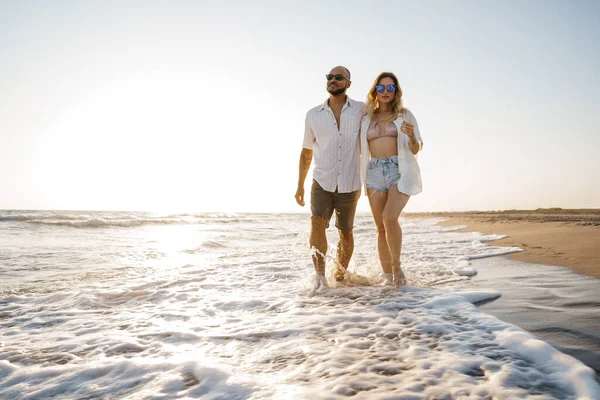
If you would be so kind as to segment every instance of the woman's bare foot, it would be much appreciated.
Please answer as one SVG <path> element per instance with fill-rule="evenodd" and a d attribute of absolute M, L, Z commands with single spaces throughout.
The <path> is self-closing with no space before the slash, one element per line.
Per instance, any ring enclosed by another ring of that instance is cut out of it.
<path fill-rule="evenodd" d="M 406 278 L 401 268 L 400 264 L 393 266 L 393 281 L 394 285 L 398 287 L 401 286 L 406 285 Z"/>
<path fill-rule="evenodd" d="M 380 276 L 382 278 L 381 285 L 384 286 L 393 286 L 393 274 L 391 273 L 387 273 L 383 272 Z"/>

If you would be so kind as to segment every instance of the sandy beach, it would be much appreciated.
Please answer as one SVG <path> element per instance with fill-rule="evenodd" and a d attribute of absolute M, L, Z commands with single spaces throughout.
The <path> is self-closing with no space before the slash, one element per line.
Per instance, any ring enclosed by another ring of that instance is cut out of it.
<path fill-rule="evenodd" d="M 419 213 L 406 215 L 409 217 L 444 217 L 449 219 L 439 224 L 444 226 L 467 225 L 462 231 L 475 231 L 487 234 L 501 234 L 509 237 L 489 243 L 498 246 L 517 246 L 525 251 L 509 255 L 509 258 L 528 262 L 569 267 L 578 273 L 600 277 L 600 209 L 582 209 L 574 210 L 555 208 L 551 209 L 525 210 L 515 210 L 491 212 Z"/>

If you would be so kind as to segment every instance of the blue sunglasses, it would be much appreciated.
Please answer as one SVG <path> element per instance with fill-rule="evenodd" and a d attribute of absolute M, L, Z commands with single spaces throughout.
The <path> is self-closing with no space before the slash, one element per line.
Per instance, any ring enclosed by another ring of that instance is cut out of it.
<path fill-rule="evenodd" d="M 377 92 L 379 93 L 383 93 L 385 88 L 388 92 L 393 93 L 396 91 L 397 87 L 395 85 L 391 85 L 391 84 L 386 86 L 382 85 L 376 85 L 375 87 Z"/>

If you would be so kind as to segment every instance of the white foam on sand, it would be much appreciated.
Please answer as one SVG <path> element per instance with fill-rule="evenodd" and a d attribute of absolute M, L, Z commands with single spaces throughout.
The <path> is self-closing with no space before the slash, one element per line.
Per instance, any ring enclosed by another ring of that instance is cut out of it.
<path fill-rule="evenodd" d="M 62 396 L 120 396 L 132 393 L 145 398 L 193 397 L 216 398 L 226 395 L 230 398 L 277 398 L 286 396 L 335 398 L 356 395 L 360 398 L 388 398 L 393 395 L 424 399 L 446 396 L 517 398 L 592 398 L 600 394 L 592 370 L 518 328 L 479 311 L 472 303 L 491 299 L 499 295 L 492 290 L 450 292 L 424 288 L 404 287 L 349 286 L 344 288 L 326 288 L 311 296 L 303 281 L 286 296 L 276 293 L 272 284 L 266 284 L 270 289 L 260 293 L 248 289 L 243 299 L 215 281 L 199 290 L 204 280 L 178 290 L 187 296 L 161 291 L 99 295 L 119 309 L 68 310 L 68 304 L 80 304 L 76 296 L 63 298 L 61 310 L 43 311 L 30 299 L 19 300 L 21 312 L 31 307 L 40 310 L 35 321 L 5 331 L 4 336 L 11 344 L 0 349 L 0 395 L 9 398 Z M 44 343 L 40 343 L 38 334 L 45 334 Z"/>

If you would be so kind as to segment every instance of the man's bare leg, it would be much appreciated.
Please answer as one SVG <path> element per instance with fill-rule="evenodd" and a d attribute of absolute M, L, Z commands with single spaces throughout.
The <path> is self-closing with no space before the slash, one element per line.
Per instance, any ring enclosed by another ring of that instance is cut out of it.
<path fill-rule="evenodd" d="M 344 274 L 348 267 L 349 262 L 353 254 L 354 246 L 353 230 L 342 230 L 338 229 L 339 235 L 338 247 L 337 248 L 338 260 L 340 264 L 344 271 L 336 271 L 335 278 L 338 281 L 344 281 Z"/>
<path fill-rule="evenodd" d="M 314 248 L 318 250 L 317 252 L 313 252 L 312 258 L 316 274 L 324 276 L 325 272 L 325 257 L 328 248 L 326 236 L 326 231 L 328 220 L 321 217 L 311 216 L 311 228 L 309 238 L 310 249 Z"/>

